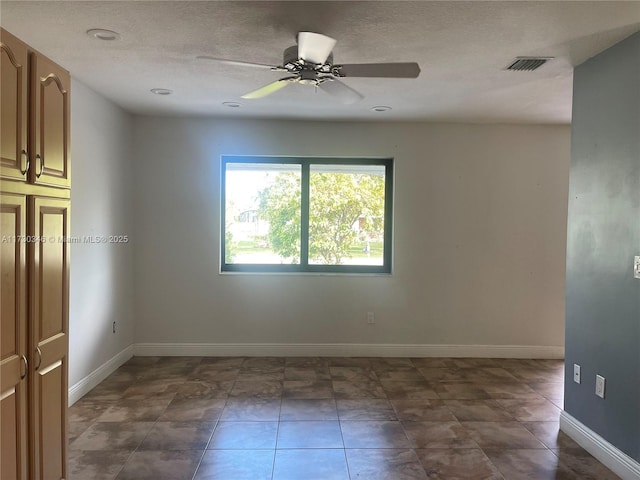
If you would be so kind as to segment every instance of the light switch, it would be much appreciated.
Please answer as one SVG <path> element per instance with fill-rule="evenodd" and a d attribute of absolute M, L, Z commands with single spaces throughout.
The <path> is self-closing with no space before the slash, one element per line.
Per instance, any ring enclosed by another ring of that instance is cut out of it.
<path fill-rule="evenodd" d="M 635 256 L 634 259 L 634 278 L 639 279 L 640 279 L 640 256 Z"/>

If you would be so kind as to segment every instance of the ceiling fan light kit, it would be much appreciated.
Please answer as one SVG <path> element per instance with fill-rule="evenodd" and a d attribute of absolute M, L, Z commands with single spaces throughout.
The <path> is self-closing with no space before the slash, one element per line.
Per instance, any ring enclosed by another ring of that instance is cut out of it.
<path fill-rule="evenodd" d="M 290 75 L 244 95 L 240 98 L 249 99 L 258 99 L 274 93 L 293 83 L 297 83 L 316 87 L 345 104 L 350 104 L 362 100 L 364 96 L 344 83 L 339 79 L 352 77 L 385 78 L 418 78 L 421 69 L 416 62 L 403 62 L 335 65 L 333 61 L 333 49 L 338 41 L 325 35 L 311 32 L 299 32 L 297 36 L 297 45 L 286 48 L 283 55 L 283 62 L 281 66 L 275 66 L 199 55 L 198 59 L 211 60 L 231 65 L 260 68 L 289 73 Z"/>

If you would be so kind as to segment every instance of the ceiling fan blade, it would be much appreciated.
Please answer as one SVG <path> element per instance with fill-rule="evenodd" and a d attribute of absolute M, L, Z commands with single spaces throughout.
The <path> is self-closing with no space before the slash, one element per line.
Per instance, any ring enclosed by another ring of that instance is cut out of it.
<path fill-rule="evenodd" d="M 405 63 L 382 63 L 360 64 L 348 64 L 336 66 L 340 76 L 349 77 L 370 77 L 393 78 L 417 78 L 420 73 L 420 68 L 418 64 L 414 62 L 409 62 Z"/>
<path fill-rule="evenodd" d="M 232 60 L 203 55 L 195 57 L 200 60 L 209 60 L 231 65 L 251 67 L 257 68 L 261 68 L 275 70 L 280 70 L 282 67 L 275 66 L 264 64 Z"/>
<path fill-rule="evenodd" d="M 335 97 L 343 103 L 346 104 L 356 103 L 364 98 L 364 96 L 339 80 L 335 79 L 327 79 L 327 80 L 319 84 L 319 88 L 329 94 Z"/>
<path fill-rule="evenodd" d="M 256 90 L 241 96 L 241 98 L 246 99 L 253 99 L 262 98 L 271 94 L 285 87 L 297 79 L 295 76 L 290 78 L 285 78 L 278 80 Z"/>
<path fill-rule="evenodd" d="M 298 57 L 306 62 L 323 65 L 331 53 L 337 41 L 330 37 L 321 34 L 310 32 L 299 32 L 297 37 L 298 45 Z"/>

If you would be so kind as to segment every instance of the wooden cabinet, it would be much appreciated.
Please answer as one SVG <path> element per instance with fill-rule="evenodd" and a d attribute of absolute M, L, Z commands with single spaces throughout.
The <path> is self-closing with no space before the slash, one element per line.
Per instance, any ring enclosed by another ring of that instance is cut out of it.
<path fill-rule="evenodd" d="M 1 93 L 0 100 L 1 112 L 0 135 L 0 170 L 2 177 L 26 181 L 29 168 L 27 137 L 28 97 L 28 47 L 22 42 L 3 30 L 0 39 L 0 69 L 2 80 L 0 88 Z"/>
<path fill-rule="evenodd" d="M 70 167 L 69 163 L 70 151 L 70 98 L 69 94 L 70 78 L 67 72 L 43 56 L 32 53 L 30 59 L 30 70 L 32 82 L 31 95 L 31 119 L 30 150 L 32 157 L 32 167 L 29 172 L 29 180 L 33 183 L 61 187 L 70 187 Z"/>
<path fill-rule="evenodd" d="M 0 354 L 0 405 L 1 411 L 0 424 L 1 428 L 0 451 L 2 456 L 0 464 L 0 479 L 26 479 L 28 463 L 28 437 L 27 422 L 28 414 L 27 391 L 27 381 L 28 367 L 27 363 L 28 347 L 27 331 L 26 242 L 12 241 L 26 236 L 26 221 L 27 211 L 26 196 L 1 194 L 0 225 L 3 240 L 0 244 L 1 258 L 0 272 L 1 284 L 0 313 L 1 317 Z"/>
<path fill-rule="evenodd" d="M 2 29 L 0 59 L 2 76 L 1 99 L 2 111 L 1 134 L 2 139 L 0 173 L 3 178 L 25 181 L 34 184 L 66 188 L 70 188 L 70 77 L 66 71 L 7 32 Z"/>
<path fill-rule="evenodd" d="M 64 479 L 66 447 L 67 373 L 68 331 L 69 243 L 63 240 L 69 236 L 69 200 L 29 197 L 30 230 L 40 241 L 30 243 L 30 265 L 29 274 L 31 346 L 35 353 L 30 372 L 31 422 L 32 437 L 40 440 L 33 445 L 32 478 Z"/>
<path fill-rule="evenodd" d="M 0 478 L 10 480 L 60 480 L 66 478 L 68 361 L 69 261 L 70 190 L 69 73 L 1 29 L 1 90 L 0 227 L 1 277 L 0 330 Z"/>

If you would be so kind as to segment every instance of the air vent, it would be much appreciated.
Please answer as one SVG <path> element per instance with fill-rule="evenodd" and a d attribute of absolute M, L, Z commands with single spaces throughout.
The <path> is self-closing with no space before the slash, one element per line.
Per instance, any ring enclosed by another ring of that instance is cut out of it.
<path fill-rule="evenodd" d="M 517 57 L 505 70 L 518 71 L 532 71 L 537 69 L 554 57 Z"/>

